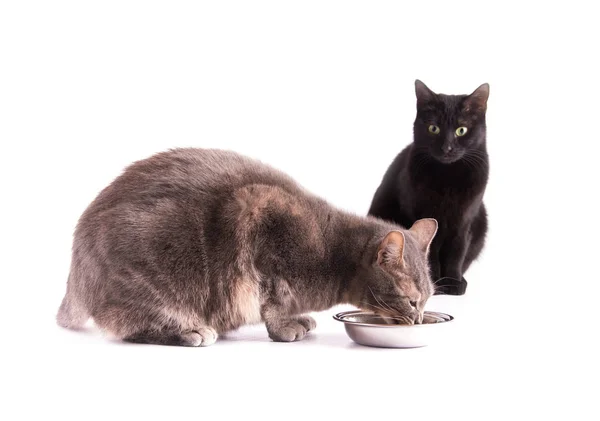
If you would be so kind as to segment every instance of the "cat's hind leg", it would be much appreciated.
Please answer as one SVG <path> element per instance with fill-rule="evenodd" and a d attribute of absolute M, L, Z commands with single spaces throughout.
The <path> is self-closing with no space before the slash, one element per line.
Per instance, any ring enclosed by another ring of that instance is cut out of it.
<path fill-rule="evenodd" d="M 78 302 L 72 293 L 67 292 L 62 302 L 56 317 L 57 323 L 63 327 L 76 330 L 81 329 L 89 318 L 89 314 L 81 303 Z"/>
<path fill-rule="evenodd" d="M 168 345 L 198 347 L 203 347 L 211 345 L 216 342 L 218 335 L 214 329 L 209 327 L 201 327 L 188 331 L 181 331 L 181 332 L 165 330 L 161 331 L 141 331 L 124 337 L 123 340 L 127 342 L 149 344 Z"/>
<path fill-rule="evenodd" d="M 83 301 L 78 296 L 74 290 L 73 282 L 77 282 L 77 278 L 73 278 L 73 275 L 70 274 L 67 284 L 67 290 L 56 317 L 56 321 L 60 326 L 71 329 L 81 329 L 89 319 L 90 315 Z"/>
<path fill-rule="evenodd" d="M 161 304 L 133 300 L 129 301 L 105 303 L 98 305 L 92 314 L 92 318 L 98 327 L 117 338 L 127 342 L 163 345 L 194 346 L 192 347 L 213 345 L 218 338 L 217 331 L 194 313 L 183 309 L 168 308 Z"/>

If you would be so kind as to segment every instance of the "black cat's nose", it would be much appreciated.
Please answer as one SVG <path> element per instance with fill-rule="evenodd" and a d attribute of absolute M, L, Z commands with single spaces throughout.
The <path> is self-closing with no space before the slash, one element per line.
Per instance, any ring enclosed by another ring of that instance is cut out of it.
<path fill-rule="evenodd" d="M 443 144 L 442 149 L 444 153 L 448 153 L 452 151 L 452 146 L 448 144 L 449 145 L 444 145 Z"/>

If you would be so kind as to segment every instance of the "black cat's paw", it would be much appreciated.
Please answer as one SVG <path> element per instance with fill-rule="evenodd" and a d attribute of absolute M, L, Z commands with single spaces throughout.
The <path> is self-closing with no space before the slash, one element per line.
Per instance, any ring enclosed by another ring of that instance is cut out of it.
<path fill-rule="evenodd" d="M 467 287 L 467 282 L 463 276 L 460 280 L 449 277 L 444 277 L 439 279 L 435 283 L 435 290 L 434 295 L 452 295 L 456 296 L 465 295 Z"/>

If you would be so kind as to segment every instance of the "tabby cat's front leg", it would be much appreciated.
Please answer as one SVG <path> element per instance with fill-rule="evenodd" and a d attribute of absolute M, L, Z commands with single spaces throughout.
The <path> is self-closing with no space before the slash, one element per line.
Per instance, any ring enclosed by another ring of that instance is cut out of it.
<path fill-rule="evenodd" d="M 316 326 L 316 322 L 311 316 L 305 315 L 289 315 L 289 309 L 284 307 L 280 304 L 269 303 L 265 303 L 262 308 L 261 312 L 270 338 L 274 341 L 279 342 L 290 342 L 302 340 L 309 331 L 313 330 Z"/>

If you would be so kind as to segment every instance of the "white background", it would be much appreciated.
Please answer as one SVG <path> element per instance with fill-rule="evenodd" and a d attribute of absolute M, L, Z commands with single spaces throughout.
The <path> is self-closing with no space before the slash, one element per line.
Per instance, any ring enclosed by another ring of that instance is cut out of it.
<path fill-rule="evenodd" d="M 549 414 L 580 420 L 597 418 L 598 381 L 598 330 L 594 312 L 598 289 L 597 252 L 599 105 L 597 14 L 582 2 L 505 3 L 338 1 L 157 2 L 99 1 L 0 2 L 1 311 L 1 419 L 78 419 L 223 419 L 227 416 L 268 419 L 389 419 L 542 419 Z M 485 81 L 491 85 L 488 113 L 488 145 L 491 158 L 491 177 L 485 199 L 490 215 L 488 244 L 480 260 L 466 275 L 470 287 L 465 297 L 434 297 L 428 308 L 450 312 L 458 318 L 449 341 L 415 350 L 372 349 L 354 345 L 331 317 L 337 309 L 317 314 L 318 329 L 302 343 L 278 344 L 269 341 L 263 326 L 246 328 L 206 349 L 126 345 L 108 340 L 98 332 L 75 333 L 60 329 L 53 323 L 68 275 L 73 228 L 87 204 L 130 163 L 171 147 L 189 146 L 233 149 L 272 164 L 339 207 L 364 215 L 389 162 L 411 139 L 415 110 L 414 81 L 417 77 L 438 93 L 469 93 Z"/>

